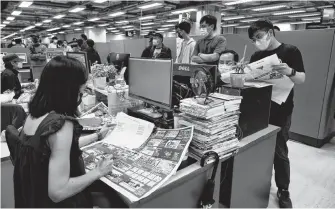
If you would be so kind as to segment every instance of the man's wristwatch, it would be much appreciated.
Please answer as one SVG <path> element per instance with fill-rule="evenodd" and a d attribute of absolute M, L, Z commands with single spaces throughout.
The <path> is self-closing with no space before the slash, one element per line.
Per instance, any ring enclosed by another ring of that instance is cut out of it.
<path fill-rule="evenodd" d="M 291 68 L 292 70 L 291 75 L 287 76 L 289 77 L 292 77 L 296 75 L 296 73 L 295 69 Z"/>

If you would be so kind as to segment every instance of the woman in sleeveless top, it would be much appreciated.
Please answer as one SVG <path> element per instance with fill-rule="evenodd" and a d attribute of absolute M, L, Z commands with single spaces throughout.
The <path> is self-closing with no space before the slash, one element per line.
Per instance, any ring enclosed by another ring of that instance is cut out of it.
<path fill-rule="evenodd" d="M 92 207 L 91 195 L 87 188 L 96 180 L 112 171 L 112 159 L 103 160 L 98 164 L 97 168 L 87 173 L 85 171 L 82 157 L 80 147 L 90 143 L 102 137 L 109 131 L 106 127 L 97 134 L 93 134 L 79 139 L 82 127 L 74 117 L 78 106 L 81 102 L 81 96 L 84 89 L 87 78 L 86 70 L 82 63 L 74 59 L 63 56 L 59 56 L 52 59 L 45 67 L 42 73 L 39 86 L 33 99 L 29 104 L 29 115 L 19 135 L 20 141 L 20 147 L 15 151 L 14 179 L 15 207 L 51 208 L 68 207 L 66 208 L 74 207 L 87 208 Z"/>

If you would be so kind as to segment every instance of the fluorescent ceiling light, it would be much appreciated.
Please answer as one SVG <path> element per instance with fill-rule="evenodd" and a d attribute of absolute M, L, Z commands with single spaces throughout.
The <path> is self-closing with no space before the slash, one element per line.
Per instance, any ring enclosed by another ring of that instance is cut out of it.
<path fill-rule="evenodd" d="M 96 21 L 102 19 L 97 17 L 95 18 L 91 18 L 87 20 L 89 21 Z"/>
<path fill-rule="evenodd" d="M 119 34 L 114 34 L 117 35 L 126 35 L 122 33 L 117 33 Z"/>
<path fill-rule="evenodd" d="M 129 25 L 125 26 L 120 27 L 122 28 L 129 28 L 134 27 L 132 25 Z"/>
<path fill-rule="evenodd" d="M 80 28 L 77 28 L 75 29 L 74 30 L 78 31 L 83 29 Z"/>
<path fill-rule="evenodd" d="M 120 16 L 126 13 L 124 12 L 117 12 L 109 14 L 109 16 L 113 17 Z"/>
<path fill-rule="evenodd" d="M 251 8 L 251 10 L 256 11 L 257 11 L 272 10 L 282 8 L 287 7 L 286 5 L 282 4 L 278 5 L 268 6 L 261 7 Z"/>
<path fill-rule="evenodd" d="M 35 26 L 29 26 L 19 31 L 23 32 L 27 30 L 29 30 L 35 28 Z"/>
<path fill-rule="evenodd" d="M 103 3 L 107 1 L 108 0 L 94 0 L 94 3 Z"/>
<path fill-rule="evenodd" d="M 42 26 L 44 24 L 42 23 L 36 23 L 35 26 Z"/>
<path fill-rule="evenodd" d="M 290 10 L 282 11 L 274 12 L 273 15 L 285 15 L 290 14 L 301 13 L 306 12 L 306 10 L 300 9 L 298 10 Z"/>
<path fill-rule="evenodd" d="M 19 7 L 28 7 L 34 2 L 28 1 L 24 1 L 20 3 Z"/>
<path fill-rule="evenodd" d="M 61 27 L 66 28 L 68 28 L 72 26 L 70 25 L 64 25 Z"/>
<path fill-rule="evenodd" d="M 61 28 L 57 27 L 56 28 L 52 28 L 45 31 L 49 31 L 47 32 L 52 31 L 59 30 Z"/>
<path fill-rule="evenodd" d="M 141 9 L 144 10 L 142 9 L 147 9 L 155 7 L 160 6 L 163 4 L 161 3 L 150 3 L 152 4 L 141 5 L 137 7 Z"/>
<path fill-rule="evenodd" d="M 171 14 L 180 14 L 188 12 L 197 11 L 197 9 L 195 8 L 188 8 L 190 9 L 176 10 L 171 12 Z"/>
<path fill-rule="evenodd" d="M 120 30 L 113 30 L 110 32 L 117 33 L 115 32 L 120 32 Z"/>
<path fill-rule="evenodd" d="M 251 26 L 247 25 L 242 25 L 244 26 L 236 26 L 236 28 L 249 28 Z"/>
<path fill-rule="evenodd" d="M 41 22 L 45 23 L 49 23 L 53 20 L 48 19 Z"/>
<path fill-rule="evenodd" d="M 0 27 L 5 27 L 7 25 L 4 24 L 0 24 Z"/>
<path fill-rule="evenodd" d="M 15 33 L 11 34 L 1 39 L 5 39 L 13 36 L 17 34 L 18 33 Z"/>
<path fill-rule="evenodd" d="M 130 22 L 128 21 L 116 21 L 117 24 L 128 24 Z"/>
<path fill-rule="evenodd" d="M 9 24 L 11 22 L 7 21 L 3 21 L 3 24 Z"/>
<path fill-rule="evenodd" d="M 90 29 L 95 27 L 93 26 L 86 26 L 88 27 L 84 27 Z"/>
<path fill-rule="evenodd" d="M 331 5 L 326 5 L 324 6 L 320 6 L 316 8 L 333 8 L 335 6 Z"/>
<path fill-rule="evenodd" d="M 115 30 L 117 28 L 112 27 L 111 28 L 107 28 L 107 30 Z"/>
<path fill-rule="evenodd" d="M 139 20 L 143 20 L 152 19 L 156 18 L 156 16 L 147 16 L 145 17 L 140 17 Z"/>
<path fill-rule="evenodd" d="M 66 32 L 62 31 L 58 33 L 63 34 Z"/>
<path fill-rule="evenodd" d="M 162 27 L 172 27 L 176 26 L 172 24 L 169 24 L 165 25 L 160 26 Z"/>
<path fill-rule="evenodd" d="M 131 29 L 125 29 L 125 31 L 131 31 L 136 29 L 133 28 L 129 28 Z"/>
<path fill-rule="evenodd" d="M 11 17 L 8 17 L 5 19 L 11 21 L 15 19 L 15 17 L 9 16 Z"/>
<path fill-rule="evenodd" d="M 245 19 L 239 21 L 241 22 L 254 22 L 260 19 L 258 18 L 254 18 L 250 19 Z"/>
<path fill-rule="evenodd" d="M 48 36 L 52 36 L 54 34 L 48 34 Z"/>
<path fill-rule="evenodd" d="M 234 20 L 246 18 L 245 17 L 244 15 L 239 15 L 237 16 L 232 16 L 221 18 L 225 21 Z"/>
<path fill-rule="evenodd" d="M 84 6 L 77 6 L 73 8 L 68 12 L 70 12 L 74 13 L 79 12 L 86 9 L 85 8 Z"/>
<path fill-rule="evenodd" d="M 150 22 L 146 23 L 142 23 L 141 25 L 146 26 L 150 25 L 154 25 L 156 23 Z"/>
<path fill-rule="evenodd" d="M 168 28 L 160 28 L 156 30 L 162 31 L 167 30 L 168 30 Z"/>
<path fill-rule="evenodd" d="M 66 14 L 59 14 L 61 15 L 57 15 L 52 18 L 56 19 L 60 19 L 66 16 L 64 15 Z"/>
<path fill-rule="evenodd" d="M 240 25 L 238 24 L 229 24 L 225 25 L 220 26 L 222 27 L 234 27 Z"/>
<path fill-rule="evenodd" d="M 12 12 L 11 15 L 17 16 L 21 14 L 22 12 L 23 11 L 16 10 Z"/>
<path fill-rule="evenodd" d="M 312 18 L 302 18 L 302 21 L 314 21 L 321 20 L 321 17 L 316 17 Z"/>
<path fill-rule="evenodd" d="M 171 19 L 165 21 L 169 23 L 172 22 L 179 22 L 179 18 L 175 19 Z"/>
<path fill-rule="evenodd" d="M 229 6 L 239 4 L 241 4 L 253 1 L 254 0 L 236 0 L 238 1 L 234 1 L 225 3 L 225 5 Z"/>
<path fill-rule="evenodd" d="M 85 22 L 76 22 L 72 24 L 76 25 L 80 25 L 84 23 Z"/>
<path fill-rule="evenodd" d="M 108 24 L 110 23 L 106 23 L 105 24 L 101 24 L 98 26 L 102 27 L 110 25 Z"/>
<path fill-rule="evenodd" d="M 321 15 L 321 13 L 319 12 L 315 12 L 313 13 L 308 13 L 293 15 L 288 16 L 291 18 L 305 17 L 316 16 Z"/>
<path fill-rule="evenodd" d="M 153 28 L 151 27 L 142 27 L 141 29 L 144 30 Z"/>
<path fill-rule="evenodd" d="M 303 24 L 312 23 L 312 21 L 302 21 L 298 22 L 290 22 L 290 24 Z"/>

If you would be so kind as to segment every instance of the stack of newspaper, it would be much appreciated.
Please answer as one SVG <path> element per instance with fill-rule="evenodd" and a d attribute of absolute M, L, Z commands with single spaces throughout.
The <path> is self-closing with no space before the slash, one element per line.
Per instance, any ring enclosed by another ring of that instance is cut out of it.
<path fill-rule="evenodd" d="M 181 126 L 194 126 L 194 135 L 189 150 L 189 155 L 196 159 L 200 159 L 205 152 L 213 151 L 217 152 L 220 157 L 234 151 L 238 148 L 239 142 L 236 136 L 236 126 L 238 125 L 239 117 L 239 108 L 242 98 L 239 96 L 234 96 L 216 93 L 212 93 L 208 98 L 207 105 L 200 104 L 196 98 L 188 98 L 181 101 L 180 105 L 181 117 L 178 123 Z"/>

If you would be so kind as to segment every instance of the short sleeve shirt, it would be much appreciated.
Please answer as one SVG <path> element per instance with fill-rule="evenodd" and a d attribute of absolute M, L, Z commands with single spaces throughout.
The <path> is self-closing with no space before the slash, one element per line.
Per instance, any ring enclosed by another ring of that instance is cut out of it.
<path fill-rule="evenodd" d="M 220 55 L 225 51 L 226 47 L 226 39 L 225 37 L 221 35 L 218 35 L 211 38 L 207 38 L 199 39 L 196 43 L 196 44 L 193 55 L 196 56 L 200 53 L 206 54 L 210 54 L 217 53 Z M 206 64 L 213 65 L 217 65 L 218 63 L 218 59 L 217 61 L 209 63 L 204 63 Z"/>

